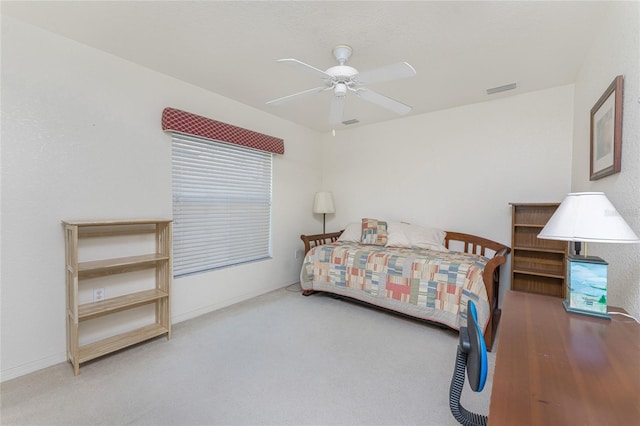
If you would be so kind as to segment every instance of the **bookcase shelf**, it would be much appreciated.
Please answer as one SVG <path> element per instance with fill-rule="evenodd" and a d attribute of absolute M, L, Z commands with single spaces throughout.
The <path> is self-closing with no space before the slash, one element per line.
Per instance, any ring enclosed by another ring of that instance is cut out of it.
<path fill-rule="evenodd" d="M 79 278 L 93 278 L 111 274 L 115 274 L 150 268 L 154 268 L 159 261 L 167 261 L 169 257 L 160 253 L 142 255 L 93 261 L 78 263 L 78 270 Z"/>
<path fill-rule="evenodd" d="M 79 347 L 77 353 L 78 359 L 78 363 L 83 363 L 127 347 L 155 337 L 170 333 L 170 329 L 158 324 L 152 324 L 124 333 L 123 333 L 91 343 Z"/>
<path fill-rule="evenodd" d="M 164 298 L 168 298 L 168 293 L 158 289 L 149 290 L 133 293 L 96 302 L 84 304 L 78 306 L 78 320 L 83 321 L 114 313 L 152 303 Z"/>
<path fill-rule="evenodd" d="M 553 273 L 543 269 L 523 268 L 514 268 L 513 272 L 517 274 L 521 274 L 528 275 L 546 277 L 564 279 L 564 274 L 559 274 Z"/>
<path fill-rule="evenodd" d="M 567 251 L 563 248 L 548 248 L 544 247 L 526 246 L 516 246 L 515 245 L 514 250 L 527 251 L 535 252 L 548 253 L 556 253 L 563 254 Z"/>
<path fill-rule="evenodd" d="M 78 376 L 80 364 L 107 354 L 164 334 L 169 340 L 171 336 L 170 306 L 172 231 L 172 220 L 154 220 L 94 221 L 62 221 L 65 233 L 66 288 L 67 298 L 67 346 L 68 358 L 74 369 L 74 374 Z M 131 292 L 118 296 L 90 303 L 79 304 L 79 285 L 82 280 L 132 272 L 146 269 L 155 269 L 155 286 L 151 289 Z M 116 334 L 85 345 L 80 345 L 81 322 L 129 310 L 149 304 L 155 304 L 155 322 L 124 333 Z M 84 238 L 136 236 L 145 234 L 154 234 L 155 242 L 155 252 L 123 257 L 101 259 L 83 262 L 78 261 L 78 241 Z"/>

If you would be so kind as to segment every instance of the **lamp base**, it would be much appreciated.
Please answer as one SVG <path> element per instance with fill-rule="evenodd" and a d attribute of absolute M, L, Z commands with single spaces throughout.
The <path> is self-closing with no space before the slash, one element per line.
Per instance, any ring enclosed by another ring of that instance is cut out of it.
<path fill-rule="evenodd" d="M 565 309 L 569 312 L 611 319 L 607 313 L 607 262 L 598 257 L 590 256 L 577 256 L 569 255 L 567 261 L 567 280 L 566 297 L 564 303 Z"/>
<path fill-rule="evenodd" d="M 568 301 L 564 299 L 563 304 L 563 305 L 566 311 L 570 313 L 574 313 L 584 315 L 597 317 L 610 320 L 611 318 L 609 314 L 605 313 L 591 311 L 575 308 L 570 307 Z"/>

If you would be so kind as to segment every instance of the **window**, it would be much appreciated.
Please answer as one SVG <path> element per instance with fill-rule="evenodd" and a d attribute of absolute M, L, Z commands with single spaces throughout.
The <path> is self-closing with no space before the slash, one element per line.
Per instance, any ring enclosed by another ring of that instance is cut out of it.
<path fill-rule="evenodd" d="M 271 257 L 272 153 L 172 132 L 173 219 L 174 276 L 180 276 Z"/>

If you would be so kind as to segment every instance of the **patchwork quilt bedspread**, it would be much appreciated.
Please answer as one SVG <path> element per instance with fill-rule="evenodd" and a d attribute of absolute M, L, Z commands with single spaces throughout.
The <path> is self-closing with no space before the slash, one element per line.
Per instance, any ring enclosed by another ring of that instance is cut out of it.
<path fill-rule="evenodd" d="M 414 248 L 398 248 L 343 242 L 336 242 L 312 248 L 305 257 L 300 278 L 302 289 L 329 292 L 349 297 L 416 317 L 437 322 L 457 330 L 466 324 L 467 300 L 472 299 L 478 308 L 479 323 L 484 331 L 489 318 L 489 305 L 482 275 L 485 265 L 490 259 L 483 256 L 452 251 L 446 252 Z"/>

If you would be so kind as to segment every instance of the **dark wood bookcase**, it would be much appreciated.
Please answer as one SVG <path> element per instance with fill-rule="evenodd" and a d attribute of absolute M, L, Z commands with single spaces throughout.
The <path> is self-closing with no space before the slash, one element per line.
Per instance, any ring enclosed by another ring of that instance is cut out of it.
<path fill-rule="evenodd" d="M 511 203 L 512 209 L 511 290 L 548 295 L 565 298 L 566 262 L 568 243 L 564 241 L 538 239 L 537 236 L 558 207 L 560 203 Z"/>

